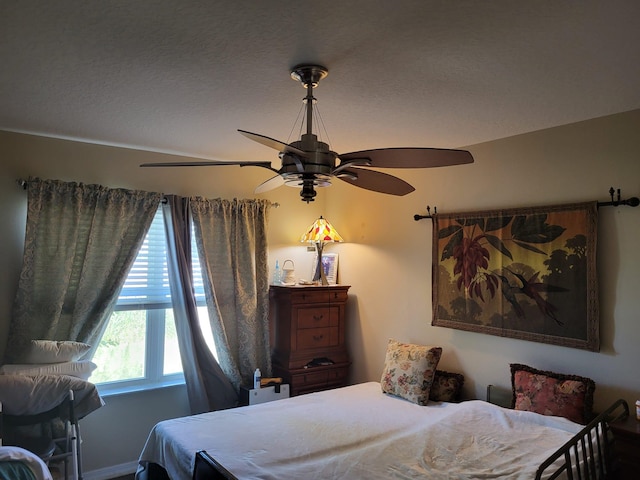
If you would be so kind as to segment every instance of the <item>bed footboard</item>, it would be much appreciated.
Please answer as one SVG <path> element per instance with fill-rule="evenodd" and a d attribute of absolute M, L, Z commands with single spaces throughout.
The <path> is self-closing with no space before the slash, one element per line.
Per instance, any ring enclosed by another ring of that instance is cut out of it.
<path fill-rule="evenodd" d="M 229 472 L 204 450 L 196 452 L 196 455 L 194 469 L 193 480 L 238 480 L 235 476 Z"/>
<path fill-rule="evenodd" d="M 609 423 L 625 417 L 629 415 L 629 407 L 625 400 L 619 399 L 589 423 L 585 427 L 540 465 L 536 474 L 536 480 L 544 478 L 551 480 L 559 477 L 564 474 L 563 478 L 571 480 L 575 478 L 583 480 L 599 480 L 612 478 L 615 468 L 613 442 L 613 437 L 610 430 Z"/>

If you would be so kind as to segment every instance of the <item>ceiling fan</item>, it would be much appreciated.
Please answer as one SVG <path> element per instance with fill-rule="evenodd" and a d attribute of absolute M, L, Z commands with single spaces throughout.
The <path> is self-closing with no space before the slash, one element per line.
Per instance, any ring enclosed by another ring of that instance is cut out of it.
<path fill-rule="evenodd" d="M 278 170 L 272 168 L 270 161 L 213 161 L 191 162 L 146 163 L 139 166 L 146 167 L 223 166 L 227 165 L 254 166 L 266 168 L 277 174 L 256 188 L 255 193 L 262 193 L 284 185 L 301 187 L 300 197 L 307 203 L 314 201 L 316 194 L 315 188 L 329 186 L 334 177 L 358 187 L 386 194 L 401 196 L 414 191 L 414 187 L 400 178 L 368 168 L 426 168 L 473 163 L 472 154 L 465 150 L 430 148 L 414 148 L 404 147 L 375 149 L 339 154 L 331 150 L 328 144 L 319 140 L 313 132 L 314 104 L 313 90 L 321 79 L 328 75 L 328 70 L 322 66 L 305 64 L 294 67 L 291 72 L 291 77 L 300 82 L 306 89 L 307 93 L 304 99 L 306 114 L 306 133 L 302 134 L 300 140 L 288 144 L 265 136 L 238 129 L 240 133 L 250 139 L 278 151 L 282 167 Z"/>

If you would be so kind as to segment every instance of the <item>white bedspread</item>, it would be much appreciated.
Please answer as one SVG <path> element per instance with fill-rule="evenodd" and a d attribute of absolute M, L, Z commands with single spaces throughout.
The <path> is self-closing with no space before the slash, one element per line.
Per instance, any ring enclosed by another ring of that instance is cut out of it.
<path fill-rule="evenodd" d="M 581 426 L 565 419 L 506 409 L 481 401 L 469 401 L 458 404 L 434 403 L 424 407 L 382 393 L 379 383 L 371 382 L 262 404 L 164 421 L 153 427 L 140 457 L 140 462 L 154 462 L 164 467 L 172 479 L 191 479 L 196 451 L 205 450 L 239 479 L 418 479 L 532 479 L 539 464 L 580 430 Z"/>

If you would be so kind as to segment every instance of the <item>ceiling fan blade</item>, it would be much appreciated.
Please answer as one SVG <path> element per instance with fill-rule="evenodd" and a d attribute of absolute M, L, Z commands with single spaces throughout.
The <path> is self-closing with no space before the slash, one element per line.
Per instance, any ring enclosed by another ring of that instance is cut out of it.
<path fill-rule="evenodd" d="M 277 175 L 267 180 L 254 189 L 254 193 L 263 193 L 274 189 L 284 185 L 285 183 L 284 179 L 281 175 Z"/>
<path fill-rule="evenodd" d="M 341 171 L 348 174 L 336 177 L 352 185 L 366 189 L 382 193 L 399 196 L 405 195 L 414 191 L 414 187 L 400 178 L 380 172 L 372 170 L 357 168 L 346 168 Z"/>
<path fill-rule="evenodd" d="M 282 142 L 269 137 L 238 129 L 238 133 L 239 132 L 246 137 L 261 144 L 279 151 L 281 152 L 294 153 L 305 158 L 307 157 L 307 153 L 299 149 Z"/>
<path fill-rule="evenodd" d="M 358 164 L 361 159 L 365 165 L 380 168 L 425 168 L 458 165 L 461 164 L 473 163 L 474 159 L 470 152 L 465 150 L 430 148 L 417 148 L 400 147 L 396 148 L 387 148 L 358 151 L 339 155 L 341 162 Z"/>
<path fill-rule="evenodd" d="M 175 162 L 145 163 L 140 165 L 140 167 L 183 167 L 216 166 L 233 166 L 237 165 L 242 167 L 247 166 L 256 166 L 266 168 L 273 171 L 278 171 L 271 167 L 271 162 L 267 161 L 192 161 L 188 162 Z"/>

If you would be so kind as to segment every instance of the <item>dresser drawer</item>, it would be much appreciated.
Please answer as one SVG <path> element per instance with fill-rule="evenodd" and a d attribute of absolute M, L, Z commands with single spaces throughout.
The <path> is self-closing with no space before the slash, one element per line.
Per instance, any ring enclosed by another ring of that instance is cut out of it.
<path fill-rule="evenodd" d="M 291 385 L 291 394 L 296 395 L 339 387 L 345 385 L 348 372 L 348 366 L 332 366 L 326 367 L 312 367 L 307 369 L 299 370 L 295 373 L 291 374 L 287 378 Z"/>
<path fill-rule="evenodd" d="M 297 331 L 297 348 L 298 350 L 310 348 L 317 348 L 334 346 L 339 344 L 339 329 L 336 325 L 335 327 L 329 327 L 301 329 Z"/>
<path fill-rule="evenodd" d="M 348 367 L 338 367 L 340 368 L 335 368 L 328 371 L 327 380 L 329 384 L 340 383 L 344 382 L 348 374 Z"/>
<path fill-rule="evenodd" d="M 329 303 L 333 302 L 342 303 L 346 302 L 348 297 L 347 289 L 332 289 L 323 287 L 318 289 L 308 289 L 300 288 L 299 290 L 291 292 L 290 301 L 293 304 L 300 304 Z"/>
<path fill-rule="evenodd" d="M 319 308 L 301 308 L 297 309 L 297 325 L 299 329 L 313 328 L 331 326 L 337 326 L 339 323 L 339 307 L 321 307 Z"/>
<path fill-rule="evenodd" d="M 300 291 L 296 291 L 291 294 L 291 304 L 302 304 L 325 303 L 329 303 L 332 297 L 332 293 L 327 290 L 309 290 L 301 289 Z"/>
<path fill-rule="evenodd" d="M 328 370 L 321 370 L 323 371 L 318 371 L 301 374 L 297 374 L 292 376 L 292 381 L 295 386 L 299 388 L 303 386 L 312 386 L 323 385 L 327 384 L 328 376 Z"/>

